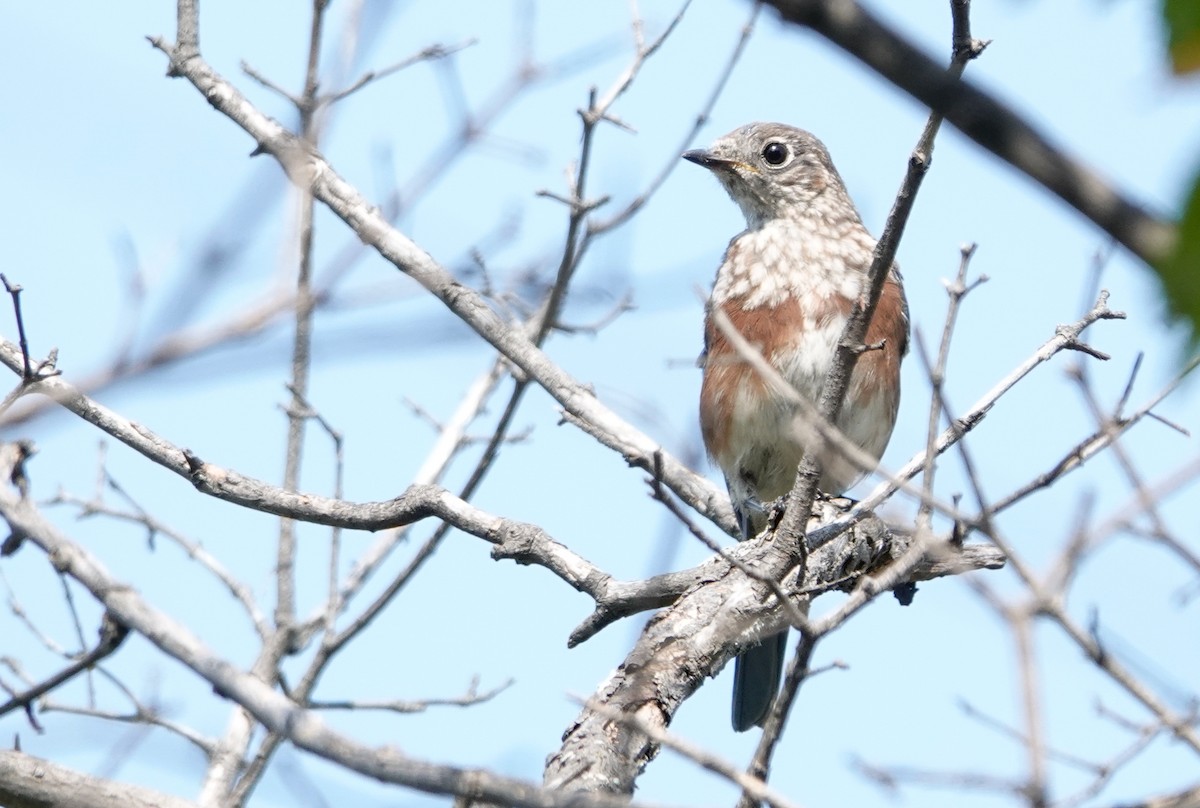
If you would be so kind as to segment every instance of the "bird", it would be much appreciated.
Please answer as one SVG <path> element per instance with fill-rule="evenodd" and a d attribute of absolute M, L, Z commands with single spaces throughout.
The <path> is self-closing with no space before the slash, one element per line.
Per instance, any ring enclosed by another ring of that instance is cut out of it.
<path fill-rule="evenodd" d="M 807 440 L 793 399 L 761 377 L 715 323 L 714 311 L 724 312 L 730 325 L 805 399 L 816 404 L 854 304 L 867 294 L 868 273 L 876 242 L 865 227 L 824 144 L 809 132 L 786 124 L 759 122 L 745 125 L 717 139 L 710 148 L 687 151 L 681 157 L 710 170 L 741 210 L 747 227 L 728 243 L 706 307 L 699 418 L 706 451 L 723 473 L 743 541 L 755 538 L 766 526 L 767 505 L 791 491 Z M 909 312 L 899 268 L 890 267 L 836 423 L 844 436 L 877 463 L 890 439 L 899 409 L 901 361 L 909 348 Z M 764 723 L 779 686 L 787 636 L 786 630 L 744 650 L 736 659 L 731 722 L 739 733 Z M 819 490 L 830 496 L 842 495 L 866 472 L 835 449 L 822 449 Z"/>

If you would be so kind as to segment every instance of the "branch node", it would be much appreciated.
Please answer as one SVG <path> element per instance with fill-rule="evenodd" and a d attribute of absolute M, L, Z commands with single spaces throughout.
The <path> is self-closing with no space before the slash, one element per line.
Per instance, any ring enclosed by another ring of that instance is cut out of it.
<path fill-rule="evenodd" d="M 201 473 L 205 464 L 201 458 L 189 449 L 184 448 L 182 451 L 190 474 L 195 482 Z"/>
<path fill-rule="evenodd" d="M 1112 356 L 1083 342 L 1071 338 L 1064 347 L 1068 350 L 1074 350 L 1088 355 L 1100 360 L 1109 360 Z"/>

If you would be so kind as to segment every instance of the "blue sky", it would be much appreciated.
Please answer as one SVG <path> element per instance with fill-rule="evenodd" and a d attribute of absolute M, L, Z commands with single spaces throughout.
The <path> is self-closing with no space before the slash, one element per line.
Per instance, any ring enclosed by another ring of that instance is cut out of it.
<path fill-rule="evenodd" d="M 25 311 L 35 354 L 57 345 L 66 377 L 79 380 L 109 361 L 128 336 L 141 351 L 179 322 L 214 323 L 256 299 L 291 270 L 294 203 L 268 158 L 247 159 L 253 143 L 182 81 L 164 78 L 164 60 L 143 37 L 174 34 L 170 3 L 118 4 L 12 4 L 0 34 L 7 169 L 5 274 L 26 287 Z M 322 697 L 415 698 L 457 695 L 477 673 L 484 688 L 513 677 L 515 685 L 489 705 L 410 716 L 331 714 L 334 726 L 431 761 L 486 766 L 534 780 L 578 706 L 625 654 L 641 621 L 617 625 L 569 652 L 564 641 L 590 604 L 544 571 L 491 562 L 483 542 L 457 534 L 323 682 Z M 337 170 L 374 199 L 393 183 L 406 190 L 431 165 L 435 177 L 399 227 L 446 266 L 464 267 L 470 248 L 482 244 L 493 281 L 514 285 L 524 268 L 557 258 L 566 212 L 537 190 L 564 191 L 563 170 L 578 156 L 578 116 L 591 85 L 607 89 L 629 62 L 628 3 L 607 2 L 535 5 L 534 54 L 548 64 L 598 42 L 601 54 L 578 69 L 530 87 L 492 123 L 481 147 L 463 156 L 438 150 L 456 123 L 439 72 L 421 64 L 366 89 L 337 106 L 321 148 Z M 806 686 L 778 756 L 777 785 L 803 804 L 883 805 L 888 800 L 851 770 L 850 759 L 1021 777 L 1022 750 L 960 712 L 960 698 L 1005 722 L 1020 721 L 1012 636 L 960 581 L 926 583 L 910 609 L 883 598 L 818 649 L 816 663 L 847 662 Z M 1153 2 L 977 2 L 974 34 L 994 42 L 967 73 L 1131 195 L 1166 215 L 1176 210 L 1200 156 L 1200 92 L 1166 74 Z M 966 301 L 951 362 L 947 399 L 962 410 L 1081 310 L 1105 236 L 1061 203 L 948 128 L 942 134 L 900 253 L 916 329 L 936 341 L 961 243 L 979 244 L 971 272 L 992 278 Z M 701 300 L 728 239 L 742 227 L 737 210 L 707 173 L 683 162 L 635 222 L 598 242 L 583 267 L 567 319 L 591 323 L 629 291 L 637 307 L 594 336 L 555 337 L 548 353 L 620 413 L 679 455 L 695 452 Z M 451 316 L 375 255 L 359 256 L 336 307 L 318 318 L 312 399 L 347 435 L 346 497 L 362 502 L 401 492 L 435 437 L 404 404 L 406 397 L 444 418 L 491 357 Z M 869 228 L 878 234 L 926 112 L 815 36 L 779 25 L 767 11 L 696 146 L 752 119 L 800 124 L 825 140 Z M 642 475 L 559 419 L 553 401 L 532 390 L 516 423 L 532 437 L 509 448 L 475 501 L 489 511 L 540 524 L 573 549 L 624 579 L 687 566 L 707 557 L 647 497 Z M 281 330 L 102 392 L 101 401 L 211 461 L 276 483 L 282 475 L 287 338 Z M 637 134 L 607 127 L 597 135 L 590 192 L 628 201 L 670 160 L 712 86 L 750 11 L 745 2 L 698 2 L 614 110 Z M 1174 558 L 1138 539 L 1118 538 L 1090 557 L 1068 602 L 1079 620 L 1096 608 L 1102 622 L 1168 689 L 1197 692 L 1196 600 L 1181 607 L 1173 595 L 1191 580 Z M 387 66 L 433 42 L 479 41 L 456 57 L 468 106 L 484 107 L 514 70 L 514 6 L 508 3 L 375 3 L 369 51 L 345 73 Z M 109 567 L 238 663 L 251 660 L 255 639 L 225 595 L 168 545 L 148 552 L 142 532 L 57 508 L 54 517 Z M 1066 371 L 1069 355 L 1040 369 L 998 406 L 968 442 L 990 496 L 999 497 L 1052 464 L 1094 425 Z M 215 503 L 126 449 L 109 447 L 110 470 L 137 501 L 225 558 L 269 604 L 275 520 Z M 52 712 L 40 737 L 11 715 L 2 724 L 28 751 L 77 767 L 193 796 L 203 761 L 175 738 Z M 309 12 L 287 2 L 211 2 L 202 7 L 203 55 L 271 115 L 295 123 L 286 104 L 240 72 L 242 60 L 287 88 L 301 86 Z M 1090 371 L 1103 402 L 1116 402 L 1138 352 L 1147 354 L 1131 400 L 1137 406 L 1169 379 L 1183 350 L 1148 271 L 1118 249 L 1105 264 L 1101 282 L 1128 321 L 1095 325 L 1087 339 L 1114 358 Z M 1094 714 L 1095 699 L 1142 721 L 1147 717 L 1089 667 L 1050 625 L 1036 637 L 1052 744 L 1100 761 L 1130 740 Z M 1069 538 L 1083 493 L 1094 493 L 1098 520 L 1117 512 L 1129 493 L 1113 462 L 1104 458 L 1001 518 L 1001 529 L 1035 565 L 1047 565 Z M 222 732 L 228 713 L 190 673 L 134 640 L 112 664 L 135 691 L 212 736 Z M 37 496 L 93 491 L 98 433 L 61 413 L 8 432 L 37 439 L 41 450 L 32 468 Z M 286 779 L 308 777 L 328 802 L 376 805 L 429 801 L 340 773 L 288 751 L 258 793 L 257 805 L 294 804 Z M 728 730 L 728 673 L 684 705 L 672 729 L 739 762 L 749 758 L 755 738 Z M 10 588 L 38 623 L 68 647 L 72 636 L 54 579 L 31 547 L 0 565 Z M 733 790 L 665 752 L 640 781 L 639 798 L 675 804 L 728 805 Z M 1104 794 L 1113 800 L 1195 780 L 1196 761 L 1162 740 Z M 901 418 L 883 464 L 895 469 L 923 446 L 928 397 L 919 361 L 907 361 Z M 1134 430 L 1126 447 L 1151 481 L 1195 457 L 1195 443 L 1154 422 Z M 938 57 L 948 51 L 949 15 L 945 1 L 870 4 Z M 212 240 L 242 250 L 218 293 L 203 297 L 181 281 Z M 0 650 L 44 675 L 57 664 L 8 613 L 0 615 Z M 319 602 L 327 531 L 302 530 L 302 614 Z M 323 212 L 316 233 L 319 272 L 356 240 Z M 311 434 L 304 489 L 329 492 L 331 456 L 321 434 Z M 1165 506 L 1167 522 L 1195 547 L 1190 487 Z M 1194 384 L 1164 403 L 1159 412 L 1196 431 Z M 644 3 L 648 36 L 670 21 L 674 4 Z M 948 459 L 938 482 L 941 495 L 965 490 L 957 461 Z M 137 263 L 147 290 L 142 312 L 130 307 L 130 264 Z M 924 805 L 964 805 L 961 794 L 911 792 Z M 1057 794 L 1083 781 L 1077 771 L 1055 768 Z M 334 4 L 326 64 L 334 60 L 342 4 Z M 1000 591 L 1018 593 L 1008 571 L 983 577 Z M 501 247 L 487 246 L 502 222 L 515 232 Z M 888 512 L 909 519 L 916 506 L 896 499 Z M 109 751 L 114 742 L 143 745 L 127 758 Z M 347 536 L 347 560 L 372 538 Z M 447 481 L 460 484 L 470 464 L 461 463 Z M 970 793 L 970 805 L 1001 801 Z"/>

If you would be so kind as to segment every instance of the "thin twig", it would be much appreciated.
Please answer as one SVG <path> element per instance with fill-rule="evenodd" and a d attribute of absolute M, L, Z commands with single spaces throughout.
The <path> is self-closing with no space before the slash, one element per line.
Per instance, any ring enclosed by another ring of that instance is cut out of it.
<path fill-rule="evenodd" d="M 414 714 L 424 712 L 434 706 L 447 706 L 468 707 L 477 705 L 491 700 L 511 686 L 515 681 L 510 678 L 492 689 L 482 692 L 478 691 L 478 677 L 475 677 L 464 694 L 460 696 L 417 700 L 399 700 L 375 701 L 362 699 L 346 700 L 309 700 L 308 705 L 311 709 L 326 710 L 376 710 L 408 714 Z"/>
<path fill-rule="evenodd" d="M 13 528 L 21 530 L 66 573 L 93 595 L 120 623 L 144 637 L 167 656 L 182 663 L 228 699 L 246 709 L 269 731 L 335 764 L 384 782 L 401 784 L 430 793 L 464 795 L 523 808 L 638 808 L 639 804 L 623 796 L 559 792 L 521 780 L 484 771 L 437 764 L 409 756 L 392 747 L 369 746 L 331 729 L 315 712 L 299 706 L 265 681 L 263 676 L 218 655 L 175 619 L 150 605 L 136 589 L 111 576 L 90 553 L 43 517 L 28 499 L 20 498 L 7 486 L 0 486 L 0 511 Z"/>
<path fill-rule="evenodd" d="M 785 20 L 811 28 L 947 119 L 965 135 L 1027 175 L 1073 207 L 1149 264 L 1169 254 L 1175 239 L 1175 228 L 1170 222 L 1154 216 L 1107 184 L 1098 175 L 1053 144 L 1017 113 L 991 95 L 945 71 L 937 63 L 854 0 L 764 0 L 778 10 Z"/>
<path fill-rule="evenodd" d="M 32 711 L 32 705 L 34 701 L 69 681 L 80 673 L 91 669 L 100 661 L 114 653 L 120 646 L 128 635 L 128 629 L 118 622 L 111 614 L 106 612 L 101 623 L 99 641 L 93 649 L 82 655 L 61 671 L 19 694 L 14 695 L 8 702 L 0 705 L 0 716 L 20 707 L 25 710 L 34 728 L 40 733 L 42 729 L 37 723 Z"/>
<path fill-rule="evenodd" d="M 32 380 L 33 376 L 29 354 L 29 350 L 20 302 L 20 294 L 23 290 L 23 286 L 12 284 L 4 274 L 0 272 L 0 278 L 6 290 L 12 299 L 15 319 L 18 331 L 19 343 L 23 360 L 23 380 L 28 381 Z"/>
<path fill-rule="evenodd" d="M 386 78 L 413 65 L 426 61 L 431 61 L 445 58 L 477 44 L 478 39 L 473 36 L 456 44 L 451 45 L 435 44 L 427 46 L 415 53 L 386 67 L 376 70 L 368 71 L 346 88 L 317 98 L 317 104 L 328 105 L 342 100 L 373 82 Z"/>
<path fill-rule="evenodd" d="M 202 543 L 186 536 L 142 509 L 127 493 L 121 490 L 121 494 L 134 510 L 126 511 L 97 500 L 86 500 L 61 491 L 47 502 L 51 505 L 67 505 L 79 508 L 81 515 L 99 515 L 143 526 L 149 535 L 156 535 L 165 537 L 222 584 L 243 608 L 253 623 L 258 636 L 264 639 L 269 631 L 265 617 L 255 601 L 250 587 L 236 578 L 233 574 L 221 561 L 206 550 Z"/>
<path fill-rule="evenodd" d="M 949 300 L 936 362 L 930 374 L 930 386 L 940 390 L 945 382 L 951 341 L 961 304 L 966 294 L 988 279 L 984 274 L 970 284 L 966 284 L 967 270 L 976 248 L 975 243 L 962 246 L 958 271 L 954 280 L 946 284 Z M 922 476 L 922 501 L 919 507 L 916 523 L 919 530 L 931 530 L 933 486 L 936 468 L 936 447 L 942 413 L 938 405 L 938 396 L 931 396 L 927 429 L 925 460 Z"/>
<path fill-rule="evenodd" d="M 859 354 L 886 280 L 892 270 L 897 250 L 916 196 L 932 159 L 934 141 L 943 117 L 935 111 L 930 115 L 908 162 L 906 174 L 887 218 L 884 230 L 877 244 L 860 298 L 856 301 L 840 337 L 835 355 L 823 382 L 818 408 L 821 420 L 830 424 L 837 423 Z M 806 451 L 787 499 L 787 508 L 775 535 L 794 558 L 799 558 L 807 541 L 805 534 L 821 474 L 819 452 Z M 972 42 L 966 8 L 955 9 L 952 2 L 953 22 L 951 67 L 943 73 L 956 80 L 979 50 L 963 45 Z M 772 756 L 780 739 L 787 716 L 782 710 L 771 709 L 749 770 L 767 776 Z M 753 800 L 745 793 L 739 803 L 739 808 L 752 808 Z M 789 692 L 781 696 L 782 703 L 791 704 L 796 693 Z M 802 678 L 798 676 L 792 680 L 796 687 Z"/>
<path fill-rule="evenodd" d="M 1144 418 L 1152 415 L 1152 411 L 1182 383 L 1184 379 L 1200 365 L 1200 354 L 1191 360 L 1159 391 L 1133 413 L 1122 418 L 1110 428 L 1100 430 L 1084 438 L 1073 447 L 1053 466 L 1009 494 L 997 500 L 993 506 L 993 512 L 999 513 L 1039 490 L 1045 489 L 1065 475 L 1081 467 L 1086 461 L 1100 453 L 1116 438 L 1125 433 Z M 1193 563 L 1193 567 L 1200 572 L 1200 563 Z"/>
<path fill-rule="evenodd" d="M 580 252 L 585 252 L 592 239 L 626 223 L 651 199 L 681 163 L 677 156 L 690 146 L 701 129 L 708 121 L 751 37 L 762 3 L 755 0 L 749 17 L 742 27 L 738 38 L 707 98 L 694 118 L 692 125 L 681 140 L 679 146 L 671 152 L 660 171 L 636 197 L 609 218 L 597 221 L 590 219 Z"/>

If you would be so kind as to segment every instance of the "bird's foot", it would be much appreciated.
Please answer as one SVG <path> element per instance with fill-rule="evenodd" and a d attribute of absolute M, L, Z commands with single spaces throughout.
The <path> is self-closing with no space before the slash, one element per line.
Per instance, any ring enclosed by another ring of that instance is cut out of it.
<path fill-rule="evenodd" d="M 755 497 L 750 497 L 735 505 L 734 510 L 742 541 L 757 537 L 766 518 L 770 515 L 766 507 Z"/>

